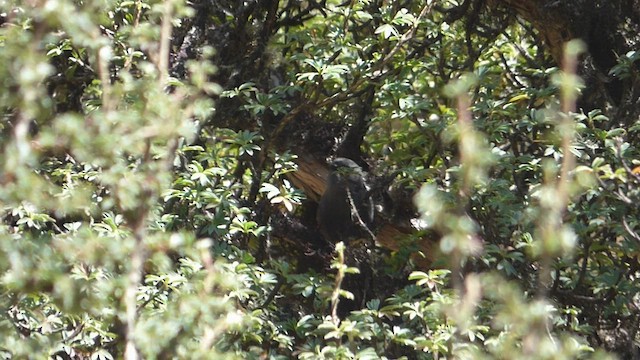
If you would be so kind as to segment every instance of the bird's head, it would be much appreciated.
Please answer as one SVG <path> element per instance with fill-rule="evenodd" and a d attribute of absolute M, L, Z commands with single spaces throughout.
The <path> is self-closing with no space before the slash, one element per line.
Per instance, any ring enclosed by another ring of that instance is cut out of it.
<path fill-rule="evenodd" d="M 362 179 L 365 175 L 361 167 L 351 159 L 339 157 L 333 160 L 330 164 L 330 168 L 333 173 L 339 175 L 340 177 L 354 179 Z"/>

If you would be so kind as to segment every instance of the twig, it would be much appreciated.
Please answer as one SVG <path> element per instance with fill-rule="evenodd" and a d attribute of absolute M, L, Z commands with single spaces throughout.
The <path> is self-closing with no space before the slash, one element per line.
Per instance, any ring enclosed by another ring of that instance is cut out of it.
<path fill-rule="evenodd" d="M 435 1 L 428 1 L 419 14 L 411 28 L 406 32 L 403 35 L 395 46 L 383 59 L 378 65 L 377 63 L 377 68 L 380 69 L 390 62 L 395 54 L 400 50 L 403 45 L 412 39 L 417 31 L 420 22 L 426 15 L 430 10 Z"/>
<path fill-rule="evenodd" d="M 70 334 L 63 338 L 63 342 L 67 342 L 71 340 L 77 336 L 83 329 L 85 324 L 83 323 L 85 322 L 80 322 L 74 329 Z"/>
<path fill-rule="evenodd" d="M 128 276 L 128 281 L 123 300 L 125 306 L 126 322 L 126 342 L 124 356 L 125 360 L 137 360 L 141 358 L 137 348 L 135 338 L 135 331 L 138 317 L 137 296 L 138 289 L 143 280 L 144 266 L 147 256 L 147 250 L 144 241 L 146 234 L 146 222 L 151 208 L 145 204 L 140 206 L 139 210 L 132 226 L 135 244 L 131 256 L 131 265 Z M 157 63 L 158 70 L 160 74 L 158 86 L 162 89 L 165 85 L 168 75 L 168 66 L 172 24 L 173 2 L 167 1 L 165 5 L 161 28 L 160 46 Z M 164 160 L 167 171 L 171 168 L 178 144 L 177 138 L 169 140 L 167 156 Z M 153 161 L 151 157 L 151 139 L 147 138 L 144 162 Z M 144 195 L 143 199 L 151 198 L 155 195 L 153 190 L 149 187 L 143 191 Z"/>
<path fill-rule="evenodd" d="M 625 230 L 632 238 L 639 242 L 640 242 L 640 235 L 631 229 L 631 228 L 626 220 L 627 219 L 623 217 L 622 223 Z"/>
<path fill-rule="evenodd" d="M 357 209 L 349 188 L 347 186 L 347 197 L 349 201 L 351 213 L 352 218 L 353 216 L 357 220 L 357 224 L 364 230 L 368 233 L 371 238 L 371 239 L 375 241 L 375 236 L 373 233 L 364 222 L 361 217 Z"/>
<path fill-rule="evenodd" d="M 622 143 L 619 139 L 617 142 L 617 155 L 623 166 L 623 167 L 629 176 L 630 174 L 636 181 L 640 181 L 640 175 L 634 172 L 629 166 L 622 156 Z"/>
<path fill-rule="evenodd" d="M 159 57 L 157 66 L 160 73 L 159 79 L 161 86 L 165 85 L 168 76 L 169 64 L 169 56 L 171 37 L 173 27 L 172 26 L 172 18 L 173 6 L 172 1 L 166 1 L 162 20 L 160 38 L 160 42 Z"/>
<path fill-rule="evenodd" d="M 272 302 L 275 297 L 275 296 L 282 287 L 284 283 L 284 276 L 279 276 L 277 282 L 274 287 L 265 300 L 260 306 L 259 308 L 265 309 L 263 308 L 265 308 Z"/>
<path fill-rule="evenodd" d="M 334 287 L 331 298 L 331 316 L 333 321 L 336 325 L 340 323 L 340 320 L 337 313 L 337 308 L 338 308 L 341 285 L 345 275 L 344 243 L 340 242 L 341 243 L 336 244 L 336 250 L 338 255 L 337 264 L 337 272 L 335 280 Z"/>

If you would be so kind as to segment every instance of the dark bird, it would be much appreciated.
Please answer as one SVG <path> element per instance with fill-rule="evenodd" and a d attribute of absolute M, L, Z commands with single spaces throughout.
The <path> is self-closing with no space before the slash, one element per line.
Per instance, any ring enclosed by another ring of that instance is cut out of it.
<path fill-rule="evenodd" d="M 346 158 L 336 158 L 330 165 L 331 171 L 327 183 L 325 191 L 320 200 L 317 213 L 317 222 L 321 233 L 325 240 L 334 244 L 341 241 L 346 242 L 350 239 L 358 237 L 369 237 L 371 233 L 369 229 L 374 217 L 374 207 L 365 179 L 365 172 L 353 161 Z"/>

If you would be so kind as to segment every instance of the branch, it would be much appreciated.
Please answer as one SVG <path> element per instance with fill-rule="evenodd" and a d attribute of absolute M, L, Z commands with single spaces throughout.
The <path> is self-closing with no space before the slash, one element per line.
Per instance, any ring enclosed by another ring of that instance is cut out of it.
<path fill-rule="evenodd" d="M 331 314 L 333 322 L 337 325 L 339 324 L 340 320 L 337 313 L 337 308 L 338 308 L 341 285 L 345 275 L 345 267 L 346 267 L 344 259 L 344 245 L 341 241 L 340 243 L 336 244 L 336 249 L 338 257 L 336 266 L 337 270 L 334 287 L 331 298 Z"/>
<path fill-rule="evenodd" d="M 392 60 L 394 55 L 402 48 L 402 46 L 412 39 L 417 31 L 420 22 L 430 10 L 434 1 L 424 6 L 411 28 L 406 32 L 403 35 L 393 49 L 378 63 L 371 69 L 371 78 L 361 77 L 356 81 L 345 91 L 339 92 L 315 104 L 311 99 L 306 101 L 289 112 L 281 121 L 274 133 L 273 138 L 277 138 L 291 121 L 300 113 L 304 110 L 311 110 L 331 106 L 337 103 L 354 97 L 362 92 L 359 88 L 368 83 L 377 81 L 388 73 L 381 70 Z"/>

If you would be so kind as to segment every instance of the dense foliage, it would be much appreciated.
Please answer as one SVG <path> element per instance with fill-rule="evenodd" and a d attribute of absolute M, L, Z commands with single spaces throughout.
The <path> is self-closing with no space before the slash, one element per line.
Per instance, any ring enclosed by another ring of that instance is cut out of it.
<path fill-rule="evenodd" d="M 640 218 L 640 121 L 616 117 L 611 109 L 575 108 L 582 86 L 575 64 L 585 49 L 580 41 L 567 44 L 564 64 L 555 66 L 531 26 L 505 9 L 477 8 L 464 20 L 457 1 L 290 1 L 239 2 L 33 0 L 1 2 L 0 53 L 0 144 L 0 355 L 6 359 L 56 357 L 64 359 L 167 358 L 435 359 L 440 358 L 535 359 L 606 358 L 604 349 L 631 355 L 639 324 Z M 313 217 L 313 202 L 291 180 L 301 156 L 333 154 L 347 143 L 357 145 L 351 153 L 367 161 L 372 179 L 385 179 L 383 192 L 414 195 L 415 207 L 378 200 L 377 223 L 412 223 L 413 229 L 399 252 L 348 241 L 328 248 L 306 237 L 278 236 L 279 225 Z M 336 316 L 337 299 L 354 298 L 345 284 L 360 271 L 377 284 L 354 311 Z M 610 76 L 638 79 L 639 51 L 621 55 Z M 437 259 L 429 268 L 419 267 L 421 242 L 439 242 Z M 325 264 L 309 264 L 304 254 L 294 253 L 292 239 L 312 253 L 329 252 Z M 353 250 L 372 259 L 354 262 Z M 303 128 L 322 129 L 316 133 L 302 133 Z"/>

